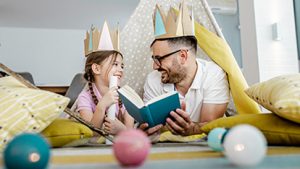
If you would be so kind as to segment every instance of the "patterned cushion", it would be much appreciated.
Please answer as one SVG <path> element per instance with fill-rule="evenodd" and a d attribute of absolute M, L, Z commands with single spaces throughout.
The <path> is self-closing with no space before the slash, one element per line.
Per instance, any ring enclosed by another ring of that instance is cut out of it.
<path fill-rule="evenodd" d="M 282 117 L 292 121 L 300 123 L 300 74 L 292 74 L 288 75 L 284 75 L 276 77 L 264 82 L 255 84 L 246 90 L 246 93 L 255 101 L 263 106 L 267 109 Z"/>
<path fill-rule="evenodd" d="M 53 120 L 57 118 L 67 105 L 69 101 L 69 99 L 60 95 L 53 93 L 41 90 L 34 89 L 30 89 L 26 87 L 16 79 L 10 76 L 6 77 L 0 78 L 0 151 L 2 151 L 6 143 L 11 140 L 14 136 L 23 132 L 32 132 L 37 133 L 41 131 L 49 125 Z"/>

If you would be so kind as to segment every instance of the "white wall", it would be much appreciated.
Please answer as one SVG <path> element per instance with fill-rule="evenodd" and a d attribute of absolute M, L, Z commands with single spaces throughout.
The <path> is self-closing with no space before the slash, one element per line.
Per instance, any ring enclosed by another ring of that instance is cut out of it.
<path fill-rule="evenodd" d="M 254 83 L 267 80 L 278 75 L 290 73 L 299 73 L 297 52 L 293 4 L 293 0 L 239 0 L 240 14 L 241 34 L 243 63 L 243 68 L 245 77 L 250 85 Z M 280 41 L 273 40 L 272 31 L 272 24 L 276 22 L 279 23 L 279 28 L 281 39 Z"/>
<path fill-rule="evenodd" d="M 69 85 L 72 79 L 76 73 L 83 71 L 84 65 L 83 40 L 85 36 L 85 30 L 76 30 L 54 29 L 45 29 L 23 28 L 0 27 L 0 40 L 1 44 L 0 49 L 0 62 L 1 62 L 16 71 L 26 71 L 31 72 L 34 78 L 36 85 Z"/>
<path fill-rule="evenodd" d="M 256 29 L 255 24 L 254 1 L 252 0 L 239 0 L 239 6 L 240 24 L 241 40 L 243 71 L 245 77 L 249 85 L 259 81 L 258 55 L 257 42 Z"/>
<path fill-rule="evenodd" d="M 257 16 L 257 29 L 259 30 L 257 35 L 258 37 L 258 50 L 260 54 L 260 66 L 261 73 L 260 80 L 266 80 L 270 78 L 281 74 L 294 73 L 298 72 L 298 63 L 297 46 L 293 5 L 293 0 L 255 0 L 255 7 Z M 281 36 L 281 41 L 276 41 L 272 40 L 272 24 L 278 23 L 279 27 L 279 36 Z M 262 7 L 268 7 L 267 13 L 265 8 Z"/>
<path fill-rule="evenodd" d="M 111 0 L 107 1 L 99 0 L 42 0 L 28 0 L 24 1 L 8 0 L 0 0 L 0 62 L 5 64 L 15 71 L 27 71 L 33 74 L 33 77 L 37 85 L 69 85 L 74 75 L 79 72 L 83 72 L 85 59 L 83 52 L 83 41 L 85 37 L 85 32 L 92 24 L 100 28 L 102 27 L 104 20 L 107 20 L 111 28 L 115 28 L 119 22 L 120 31 L 126 23 L 138 4 L 140 0 Z"/>

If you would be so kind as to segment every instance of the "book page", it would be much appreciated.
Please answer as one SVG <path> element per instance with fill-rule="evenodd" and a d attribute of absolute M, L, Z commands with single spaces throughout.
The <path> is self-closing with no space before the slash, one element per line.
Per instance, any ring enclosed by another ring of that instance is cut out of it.
<path fill-rule="evenodd" d="M 132 88 L 127 85 L 124 86 L 118 90 L 119 92 L 120 93 L 129 100 L 135 105 L 139 108 L 140 108 L 144 107 L 144 103 L 142 99 L 140 97 Z"/>
<path fill-rule="evenodd" d="M 149 105 L 153 103 L 168 97 L 177 93 L 177 91 L 171 91 L 173 92 L 169 92 L 161 95 L 153 98 L 146 103 L 145 105 Z"/>

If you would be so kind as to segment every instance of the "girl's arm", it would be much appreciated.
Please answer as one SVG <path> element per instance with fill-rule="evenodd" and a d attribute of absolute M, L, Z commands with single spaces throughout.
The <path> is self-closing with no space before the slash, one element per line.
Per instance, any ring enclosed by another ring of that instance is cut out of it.
<path fill-rule="evenodd" d="M 90 111 L 86 110 L 84 110 L 84 109 L 79 112 L 82 118 L 87 121 L 91 122 L 95 127 L 97 127 L 101 128 L 104 120 L 105 112 L 105 108 L 104 108 L 100 106 L 96 106 L 96 109 L 94 113 Z"/>
<path fill-rule="evenodd" d="M 101 128 L 103 124 L 104 120 L 105 114 L 106 109 L 111 105 L 118 102 L 118 95 L 116 89 L 118 88 L 112 88 L 101 98 L 96 106 L 95 112 L 91 112 L 93 111 L 87 109 L 83 109 L 79 111 L 81 116 L 87 121 L 91 122 L 94 126 Z"/>
<path fill-rule="evenodd" d="M 117 118 L 114 120 L 112 120 L 107 117 L 105 119 L 104 126 L 104 130 L 108 133 L 114 135 L 115 135 L 122 131 L 127 129 L 135 127 L 134 126 L 134 119 L 125 111 L 122 115 L 122 117 Z M 122 119 L 119 119 L 120 118 Z"/>

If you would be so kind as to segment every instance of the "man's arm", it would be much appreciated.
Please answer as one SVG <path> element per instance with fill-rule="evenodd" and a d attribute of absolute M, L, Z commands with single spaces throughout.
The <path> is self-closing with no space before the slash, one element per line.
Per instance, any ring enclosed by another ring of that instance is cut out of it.
<path fill-rule="evenodd" d="M 200 123 L 204 123 L 209 122 L 216 119 L 223 117 L 227 108 L 227 103 L 220 104 L 204 103 L 202 106 L 200 116 L 200 120 L 199 118 Z"/>
<path fill-rule="evenodd" d="M 174 120 L 170 119 L 167 120 L 168 128 L 171 132 L 175 134 L 186 135 L 198 134 L 202 133 L 201 128 L 203 125 L 209 122 L 218 118 L 223 117 L 227 107 L 227 103 L 229 100 L 230 95 L 229 94 L 229 89 L 228 84 L 227 77 L 224 71 L 214 63 L 207 63 L 208 71 L 207 77 L 203 85 L 204 93 L 203 104 L 202 104 L 199 117 L 198 122 L 192 122 L 189 116 L 190 115 L 183 110 L 177 109 L 176 112 L 172 112 L 171 115 Z"/>

